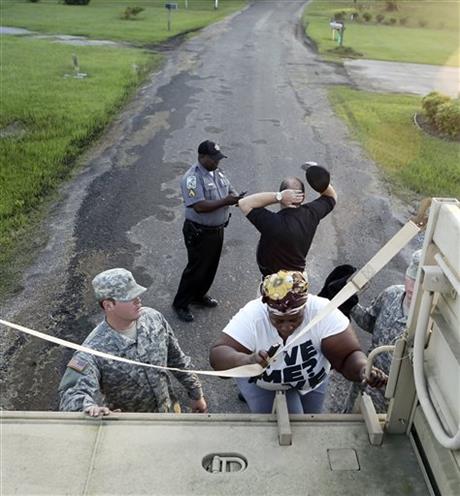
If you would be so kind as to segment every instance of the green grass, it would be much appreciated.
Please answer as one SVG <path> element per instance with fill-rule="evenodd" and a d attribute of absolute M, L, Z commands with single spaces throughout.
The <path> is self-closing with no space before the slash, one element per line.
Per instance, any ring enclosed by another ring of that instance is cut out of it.
<path fill-rule="evenodd" d="M 386 2 L 380 1 L 357 2 L 356 6 L 352 1 L 313 0 L 306 8 L 303 19 L 307 33 L 316 43 L 320 53 L 333 58 L 337 42 L 332 40 L 329 22 L 335 13 L 343 11 L 347 13 L 345 21 L 344 47 L 351 49 L 359 56 L 370 59 L 420 63 L 451 66 L 460 66 L 459 35 L 460 3 L 449 1 L 398 1 L 399 10 L 395 12 L 386 12 L 383 8 Z M 363 12 L 368 12 L 373 16 L 370 23 L 349 21 L 349 15 L 355 11 L 362 17 Z M 385 19 L 395 18 L 398 23 L 393 26 L 375 24 L 375 18 L 378 13 L 385 15 Z M 407 26 L 400 26 L 399 21 L 402 17 L 407 19 Z M 424 28 L 420 27 L 420 22 L 427 24 Z"/>
<path fill-rule="evenodd" d="M 37 3 L 30 3 L 24 0 L 1 0 L 2 25 L 12 27 L 20 27 L 35 31 L 73 35 L 82 35 L 99 39 L 121 40 L 139 44 L 157 43 L 178 34 L 199 29 L 236 11 L 246 5 L 246 0 L 219 0 L 219 9 L 215 9 L 213 0 L 188 0 L 189 8 L 184 8 L 185 0 L 176 0 L 179 8 L 172 12 L 172 29 L 168 32 L 168 12 L 164 5 L 166 0 L 93 0 L 86 6 L 71 6 L 57 3 L 57 0 L 42 0 Z M 128 5 L 142 7 L 146 9 L 133 20 L 121 20 L 120 15 Z"/>
<path fill-rule="evenodd" d="M 28 38 L 17 38 L 4 36 L 2 40 L 2 59 L 1 84 L 2 112 L 0 118 L 0 126 L 3 131 L 13 124 L 24 132 L 23 136 L 14 136 L 0 139 L 0 265 L 8 260 L 22 231 L 27 228 L 31 217 L 42 202 L 70 172 L 74 161 L 89 142 L 102 130 L 145 74 L 160 58 L 142 50 L 126 48 L 74 47 Z M 89 74 L 85 80 L 64 76 L 73 73 L 71 59 L 73 52 L 78 55 L 81 65 L 80 70 Z M 135 72 L 134 63 L 138 68 Z"/>
<path fill-rule="evenodd" d="M 452 197 L 460 198 L 460 144 L 441 140 L 427 135 L 422 131 L 416 128 L 412 121 L 414 113 L 421 111 L 421 98 L 412 96 L 379 94 L 354 90 L 344 87 L 335 87 L 330 90 L 329 98 L 335 110 L 347 123 L 354 137 L 358 139 L 371 158 L 381 166 L 385 174 L 395 185 L 411 191 L 421 196 Z"/>
<path fill-rule="evenodd" d="M 1 64 L 0 83 L 2 103 L 0 121 L 0 296 L 14 290 L 16 274 L 29 262 L 37 245 L 44 242 L 43 236 L 36 228 L 45 211 L 42 207 L 55 197 L 57 188 L 63 179 L 69 176 L 83 150 L 98 136 L 149 71 L 161 61 L 160 55 L 137 48 L 78 47 L 25 37 L 5 36 L 1 40 Z M 189 0 L 189 9 L 184 9 L 185 0 L 177 0 L 179 10 L 172 12 L 172 31 L 167 31 L 167 11 L 162 0 L 92 0 L 88 6 L 67 6 L 55 0 L 42 0 L 38 3 L 31 3 L 25 0 L 0 0 L 1 22 L 2 26 L 19 27 L 51 34 L 82 35 L 98 39 L 123 40 L 139 46 L 162 42 L 173 36 L 195 30 L 238 10 L 246 5 L 246 0 L 221 0 L 216 11 L 211 0 Z M 120 15 L 128 5 L 145 7 L 137 20 L 121 20 Z M 89 74 L 89 78 L 79 79 L 64 76 L 72 73 L 71 55 L 77 53 L 81 71 Z M 4 137 L 14 127 L 16 135 Z"/>

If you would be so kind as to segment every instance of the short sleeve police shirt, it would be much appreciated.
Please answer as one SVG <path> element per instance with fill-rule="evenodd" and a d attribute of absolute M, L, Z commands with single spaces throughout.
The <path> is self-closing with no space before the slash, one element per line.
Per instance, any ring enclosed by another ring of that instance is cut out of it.
<path fill-rule="evenodd" d="M 199 213 L 194 210 L 193 205 L 204 200 L 219 200 L 226 197 L 230 193 L 236 193 L 223 171 L 217 169 L 212 173 L 204 168 L 201 164 L 197 163 L 186 172 L 181 181 L 181 190 L 185 205 L 185 218 L 202 225 L 211 226 L 220 226 L 226 223 L 228 219 L 228 206 L 220 208 L 214 211 Z"/>

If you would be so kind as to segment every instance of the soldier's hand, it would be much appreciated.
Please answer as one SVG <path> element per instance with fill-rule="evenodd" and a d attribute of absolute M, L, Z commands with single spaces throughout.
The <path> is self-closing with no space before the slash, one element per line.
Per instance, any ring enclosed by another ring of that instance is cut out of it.
<path fill-rule="evenodd" d="M 109 408 L 103 406 L 93 405 L 88 407 L 84 410 L 89 416 L 95 417 L 104 416 L 111 414 Z"/>
<path fill-rule="evenodd" d="M 299 206 L 303 202 L 304 198 L 304 193 L 300 190 L 287 189 L 282 191 L 282 198 L 280 202 L 283 206 L 290 208 L 295 208 Z"/>
<path fill-rule="evenodd" d="M 208 411 L 207 403 L 206 403 L 204 397 L 197 400 L 192 400 L 191 403 L 191 407 L 192 413 L 207 413 Z"/>
<path fill-rule="evenodd" d="M 387 384 L 388 376 L 383 371 L 376 367 L 372 367 L 370 374 L 368 378 L 365 377 L 365 366 L 361 371 L 362 384 L 367 384 L 372 387 L 377 388 L 381 388 Z"/>

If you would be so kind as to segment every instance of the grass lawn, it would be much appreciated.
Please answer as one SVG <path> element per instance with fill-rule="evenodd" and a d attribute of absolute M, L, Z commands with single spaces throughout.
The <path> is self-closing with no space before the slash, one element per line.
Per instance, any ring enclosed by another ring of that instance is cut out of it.
<path fill-rule="evenodd" d="M 51 41 L 3 35 L 1 41 L 1 65 L 0 82 L 2 107 L 0 125 L 0 296 L 14 288 L 14 280 L 22 265 L 29 263 L 35 249 L 30 245 L 38 240 L 36 227 L 44 211 L 41 207 L 53 197 L 61 180 L 69 175 L 78 156 L 101 132 L 150 70 L 160 63 L 160 55 L 137 48 L 87 47 L 56 44 Z M 175 35 L 198 29 L 247 5 L 245 0 L 220 0 L 219 9 L 215 10 L 212 0 L 188 0 L 189 9 L 183 8 L 186 0 L 176 0 L 180 8 L 172 13 L 172 31 L 167 31 L 167 11 L 162 0 L 92 0 L 88 6 L 69 6 L 54 0 L 42 0 L 36 4 L 25 0 L 0 0 L 1 25 L 51 33 L 83 35 L 99 39 L 123 40 L 138 45 L 162 42 Z M 120 14 L 128 5 L 145 7 L 137 20 L 120 20 Z M 64 76 L 73 73 L 71 61 L 73 52 L 77 54 L 82 71 L 90 76 L 82 80 Z"/>
<path fill-rule="evenodd" d="M 73 162 L 85 146 L 100 132 L 133 89 L 160 58 L 142 50 L 126 48 L 74 47 L 28 38 L 20 38 L 4 36 L 2 40 L 2 60 L 1 83 L 2 110 L 0 124 L 3 133 L 13 130 L 11 136 L 0 139 L 0 265 L 8 259 L 22 230 L 28 227 L 30 217 L 43 200 L 71 170 Z M 72 53 L 77 53 L 81 62 L 81 70 L 90 75 L 85 80 L 64 76 L 72 73 Z"/>
<path fill-rule="evenodd" d="M 305 10 L 303 20 L 307 33 L 316 43 L 321 54 L 330 57 L 341 56 L 337 51 L 337 42 L 332 40 L 329 21 L 338 12 L 345 12 L 344 56 L 355 56 L 370 59 L 420 63 L 437 65 L 460 66 L 459 29 L 460 3 L 455 1 L 397 1 L 398 11 L 388 12 L 384 10 L 385 2 L 381 1 L 354 2 L 349 0 L 345 1 L 313 0 Z M 370 22 L 354 22 L 348 19 L 353 12 L 357 12 L 361 19 L 365 12 L 369 13 L 372 17 Z M 379 25 L 375 20 L 378 13 L 385 16 L 383 23 Z M 393 25 L 384 25 L 393 18 L 397 23 Z M 401 25 L 401 19 L 405 19 L 405 25 Z"/>
<path fill-rule="evenodd" d="M 456 142 L 449 142 L 429 136 L 415 127 L 412 120 L 414 113 L 421 111 L 421 97 L 370 93 L 337 86 L 329 91 L 329 98 L 335 110 L 347 123 L 354 137 L 358 139 L 373 160 L 379 164 L 389 179 L 398 185 L 422 196 L 451 197 L 460 198 L 460 144 Z"/>
<path fill-rule="evenodd" d="M 210 0 L 188 0 L 188 8 L 185 10 L 185 0 L 175 0 L 179 8 L 171 12 L 172 29 L 168 32 L 168 11 L 164 6 L 166 0 L 91 0 L 87 6 L 73 6 L 58 4 L 57 0 L 42 0 L 37 3 L 31 3 L 24 0 L 1 0 L 2 25 L 12 27 L 20 27 L 35 31 L 73 35 L 83 35 L 98 39 L 122 40 L 139 44 L 158 43 L 172 36 L 201 28 L 245 6 L 247 2 L 243 0 L 219 0 L 219 9 L 214 9 L 214 2 Z M 133 20 L 121 20 L 120 15 L 128 6 L 138 6 L 146 9 Z"/>

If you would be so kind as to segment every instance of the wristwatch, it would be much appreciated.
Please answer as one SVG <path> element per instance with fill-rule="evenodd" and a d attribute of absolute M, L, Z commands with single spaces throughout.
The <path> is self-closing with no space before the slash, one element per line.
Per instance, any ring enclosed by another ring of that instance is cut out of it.
<path fill-rule="evenodd" d="M 281 202 L 283 198 L 282 192 L 276 192 L 275 197 L 275 198 L 277 202 Z"/>

